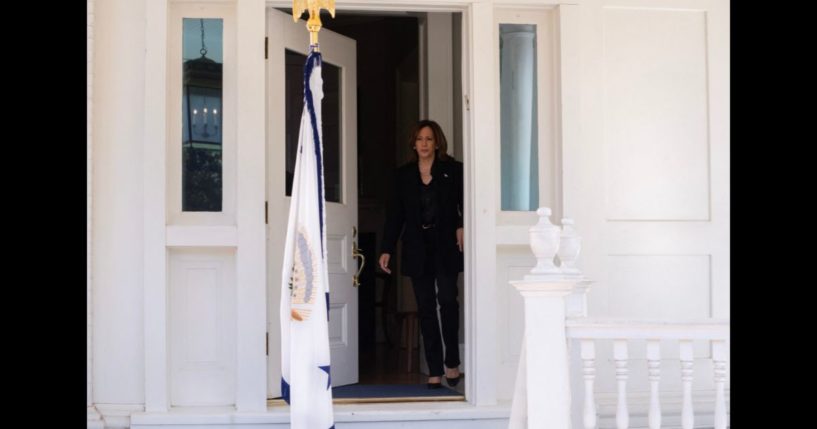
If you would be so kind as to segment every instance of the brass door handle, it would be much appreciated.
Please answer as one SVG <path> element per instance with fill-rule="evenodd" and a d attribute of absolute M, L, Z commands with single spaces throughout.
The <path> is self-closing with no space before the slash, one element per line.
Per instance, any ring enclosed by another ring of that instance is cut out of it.
<path fill-rule="evenodd" d="M 358 269 L 356 273 L 353 277 L 353 286 L 357 288 L 360 284 L 359 277 L 361 272 L 365 265 L 365 257 L 360 251 L 354 239 L 357 235 L 357 231 L 356 227 L 353 227 L 353 233 L 352 254 L 353 258 L 360 258 L 360 264 Z"/>

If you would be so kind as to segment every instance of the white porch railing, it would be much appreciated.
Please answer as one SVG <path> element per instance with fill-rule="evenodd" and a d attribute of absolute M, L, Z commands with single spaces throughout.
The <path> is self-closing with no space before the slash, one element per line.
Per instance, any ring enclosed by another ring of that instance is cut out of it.
<path fill-rule="evenodd" d="M 584 389 L 581 424 L 584 429 L 594 429 L 598 426 L 594 388 L 596 377 L 596 341 L 612 340 L 617 388 L 616 429 L 630 428 L 626 389 L 629 376 L 628 342 L 632 340 L 647 340 L 646 356 L 650 389 L 648 424 L 650 429 L 661 428 L 661 407 L 659 399 L 659 385 L 661 377 L 661 340 L 679 341 L 683 396 L 681 423 L 683 429 L 694 428 L 692 393 L 694 365 L 693 341 L 707 341 L 711 346 L 715 388 L 714 429 L 727 429 L 725 390 L 729 324 L 728 320 L 662 321 L 602 320 L 586 318 L 586 294 L 590 282 L 574 267 L 580 248 L 580 239 L 573 229 L 570 219 L 563 220 L 564 229 L 549 222 L 550 209 L 540 208 L 537 212 L 541 219 L 530 231 L 531 247 L 538 263 L 523 280 L 510 282 L 523 295 L 525 311 L 525 330 L 509 425 L 510 429 L 533 428 L 570 429 L 571 403 L 567 341 L 579 341 Z M 558 266 L 553 262 L 557 253 L 562 264 Z M 527 362 L 536 362 L 528 367 Z"/>
<path fill-rule="evenodd" d="M 683 398 L 681 421 L 683 429 L 691 429 L 695 426 L 692 402 L 692 385 L 694 370 L 693 340 L 705 340 L 711 344 L 716 392 L 714 408 L 714 429 L 727 429 L 727 419 L 725 393 L 727 345 L 729 334 L 728 321 L 713 320 L 677 322 L 577 319 L 567 319 L 566 324 L 566 337 L 580 341 L 583 376 L 584 380 L 583 429 L 595 429 L 597 420 L 594 396 L 595 366 L 595 343 L 600 340 L 612 340 L 617 386 L 616 428 L 621 429 L 629 427 L 629 416 L 626 391 L 626 387 L 629 376 L 628 361 L 628 342 L 632 340 L 647 340 L 646 355 L 650 387 L 650 396 L 648 416 L 649 429 L 661 428 L 661 411 L 659 399 L 659 385 L 661 374 L 661 340 L 677 340 L 680 346 L 681 378 L 683 385 Z"/>

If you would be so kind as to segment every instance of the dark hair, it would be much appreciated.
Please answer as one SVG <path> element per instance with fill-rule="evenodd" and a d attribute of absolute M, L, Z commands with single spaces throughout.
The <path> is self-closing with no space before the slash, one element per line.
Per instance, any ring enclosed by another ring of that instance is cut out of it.
<path fill-rule="evenodd" d="M 438 123 L 432 120 L 425 119 L 417 122 L 417 123 L 409 134 L 410 137 L 408 143 L 413 155 L 414 160 L 418 159 L 417 153 L 414 149 L 416 139 L 422 129 L 428 126 L 432 131 L 434 137 L 436 149 L 435 152 L 435 157 L 442 161 L 446 160 L 450 157 L 447 153 L 447 141 L 441 128 Z"/>

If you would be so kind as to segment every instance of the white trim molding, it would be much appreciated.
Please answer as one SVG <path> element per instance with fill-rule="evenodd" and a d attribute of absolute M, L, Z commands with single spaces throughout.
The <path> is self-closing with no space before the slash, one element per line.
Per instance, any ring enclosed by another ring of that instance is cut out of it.
<path fill-rule="evenodd" d="M 144 164 L 143 176 L 144 184 L 144 222 L 143 226 L 144 242 L 144 322 L 145 382 L 145 407 L 148 411 L 165 412 L 169 406 L 167 327 L 168 315 L 167 289 L 166 208 L 166 152 L 167 102 L 166 98 L 167 78 L 167 43 L 169 0 L 146 1 L 145 80 L 145 101 Z"/>
<path fill-rule="evenodd" d="M 86 329 L 87 335 L 86 339 L 87 347 L 86 351 L 87 359 L 86 375 L 87 379 L 87 428 L 103 428 L 102 418 L 98 411 L 93 405 L 93 333 L 92 260 L 93 256 L 92 245 L 92 229 L 93 189 L 92 185 L 93 175 L 93 85 L 94 47 L 94 0 L 87 0 L 87 52 L 87 63 L 86 116 L 87 120 L 86 125 L 87 138 L 86 145 L 86 296 L 87 324 Z"/>

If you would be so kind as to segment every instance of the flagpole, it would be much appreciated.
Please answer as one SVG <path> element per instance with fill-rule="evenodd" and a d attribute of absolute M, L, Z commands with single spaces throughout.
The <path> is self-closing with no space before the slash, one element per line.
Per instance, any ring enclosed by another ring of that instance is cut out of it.
<path fill-rule="evenodd" d="M 293 0 L 293 18 L 296 22 L 304 11 L 308 10 L 310 15 L 307 25 L 310 35 L 309 53 L 304 66 L 304 108 L 302 112 L 291 199 L 281 281 L 281 305 L 280 309 L 282 370 L 281 385 L 282 398 L 290 405 L 290 428 L 295 429 L 334 429 L 331 372 L 331 355 L 328 332 L 330 294 L 326 248 L 325 207 L 321 120 L 321 106 L 323 95 L 323 83 L 321 75 L 321 54 L 318 49 L 318 33 L 321 27 L 319 14 L 322 8 L 328 8 L 334 18 L 334 0 Z"/>
<path fill-rule="evenodd" d="M 319 52 L 318 33 L 322 27 L 322 23 L 320 19 L 320 9 L 327 9 L 333 18 L 335 17 L 335 0 L 293 0 L 293 6 L 292 11 L 293 15 L 293 19 L 296 23 L 305 10 L 308 10 L 309 16 L 306 26 L 310 34 L 310 45 L 315 52 Z"/>

